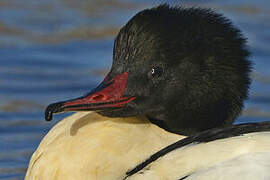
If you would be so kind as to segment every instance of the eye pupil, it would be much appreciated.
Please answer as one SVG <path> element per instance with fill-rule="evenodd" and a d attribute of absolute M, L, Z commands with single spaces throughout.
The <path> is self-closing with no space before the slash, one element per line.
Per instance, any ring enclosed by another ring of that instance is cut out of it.
<path fill-rule="evenodd" d="M 151 71 L 152 76 L 155 77 L 160 77 L 162 75 L 163 71 L 161 67 L 153 67 Z"/>

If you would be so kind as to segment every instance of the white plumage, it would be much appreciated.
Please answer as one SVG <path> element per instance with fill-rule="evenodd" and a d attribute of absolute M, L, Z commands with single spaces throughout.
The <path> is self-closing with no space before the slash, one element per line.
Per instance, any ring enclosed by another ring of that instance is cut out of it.
<path fill-rule="evenodd" d="M 270 145 L 269 141 L 270 137 L 270 132 L 263 132 L 259 133 L 251 133 L 239 136 L 212 141 L 205 143 L 192 144 L 175 150 L 160 158 L 136 174 L 128 178 L 133 180 L 144 179 L 180 179 L 186 177 L 187 180 L 192 179 L 208 180 L 215 179 L 221 180 L 240 179 L 242 180 L 247 179 L 259 179 L 263 180 L 270 176 L 270 161 L 268 161 L 270 157 Z"/>
<path fill-rule="evenodd" d="M 170 133 L 149 122 L 144 117 L 120 118 L 107 118 L 93 112 L 83 113 L 77 113 L 61 121 L 51 129 L 49 133 L 44 138 L 36 151 L 33 155 L 30 162 L 25 179 L 28 180 L 53 180 L 57 179 L 66 180 L 72 180 L 76 179 L 80 180 L 103 179 L 108 180 L 124 178 L 125 172 L 132 168 L 152 154 L 164 147 L 184 137 L 182 136 Z"/>

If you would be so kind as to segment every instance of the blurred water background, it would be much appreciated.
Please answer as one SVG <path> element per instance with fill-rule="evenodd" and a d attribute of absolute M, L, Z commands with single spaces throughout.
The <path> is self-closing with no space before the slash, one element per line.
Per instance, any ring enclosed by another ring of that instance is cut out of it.
<path fill-rule="evenodd" d="M 120 27 L 139 10 L 159 4 L 161 1 L 153 0 L 143 1 L 125 0 L 0 0 L 0 7 L 0 179 L 23 179 L 30 157 L 42 138 L 56 122 L 68 114 L 55 116 L 54 122 L 44 122 L 44 108 L 50 103 L 79 96 L 87 92 L 103 79 L 104 75 L 110 67 L 112 59 L 113 40 Z M 269 59 L 270 55 L 270 1 L 264 0 L 228 0 L 224 1 L 212 0 L 181 0 L 177 1 L 162 1 L 172 4 L 181 4 L 185 6 L 200 6 L 212 8 L 232 19 L 234 23 L 241 29 L 247 38 L 252 54 L 251 58 L 254 63 L 253 82 L 250 92 L 250 99 L 245 102 L 245 110 L 236 123 L 269 120 L 270 114 L 270 63 Z"/>

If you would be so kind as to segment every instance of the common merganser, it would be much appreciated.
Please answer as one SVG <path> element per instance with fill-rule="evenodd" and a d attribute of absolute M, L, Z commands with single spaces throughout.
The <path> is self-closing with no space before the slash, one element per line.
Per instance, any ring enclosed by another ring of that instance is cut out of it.
<path fill-rule="evenodd" d="M 44 138 L 31 159 L 25 179 L 81 179 L 221 179 L 270 179 L 270 122 L 236 125 L 231 125 L 243 108 L 243 100 L 247 99 L 250 82 L 251 63 L 248 59 L 249 52 L 246 46 L 246 40 L 238 29 L 224 16 L 208 9 L 195 8 L 170 7 L 166 4 L 154 8 L 144 10 L 135 15 L 120 31 L 115 40 L 114 47 L 112 68 L 104 80 L 99 86 L 83 97 L 52 104 L 47 107 L 45 114 L 46 120 L 51 120 L 53 114 L 68 111 L 96 111 L 94 112 L 79 112 L 59 122 Z"/>

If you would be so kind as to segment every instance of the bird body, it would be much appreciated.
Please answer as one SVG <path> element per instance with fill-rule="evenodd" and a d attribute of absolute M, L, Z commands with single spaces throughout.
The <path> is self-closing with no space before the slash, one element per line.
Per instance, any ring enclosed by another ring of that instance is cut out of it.
<path fill-rule="evenodd" d="M 36 180 L 61 179 L 70 180 L 75 179 L 107 179 L 111 180 L 116 179 L 129 179 L 133 180 L 148 179 L 179 179 L 183 178 L 190 179 L 230 179 L 234 178 L 241 179 L 266 179 L 270 177 L 270 145 L 269 141 L 270 137 L 270 131 L 257 132 L 253 132 L 236 135 L 232 135 L 233 137 L 210 140 L 206 142 L 200 142 L 195 138 L 165 154 L 159 157 L 151 163 L 132 175 L 127 176 L 128 172 L 147 159 L 153 154 L 166 147 L 176 142 L 185 141 L 187 137 L 168 132 L 151 123 L 143 116 L 123 118 L 110 118 L 102 116 L 94 112 L 79 112 L 62 120 L 50 130 L 50 132 L 46 135 L 33 155 L 30 162 L 25 180 Z M 209 137 L 215 139 L 214 135 L 210 134 Z M 221 134 L 223 132 L 218 132 L 217 136 Z M 200 135 L 197 137 L 208 137 Z M 270 128 L 269 124 L 265 129 Z"/>

